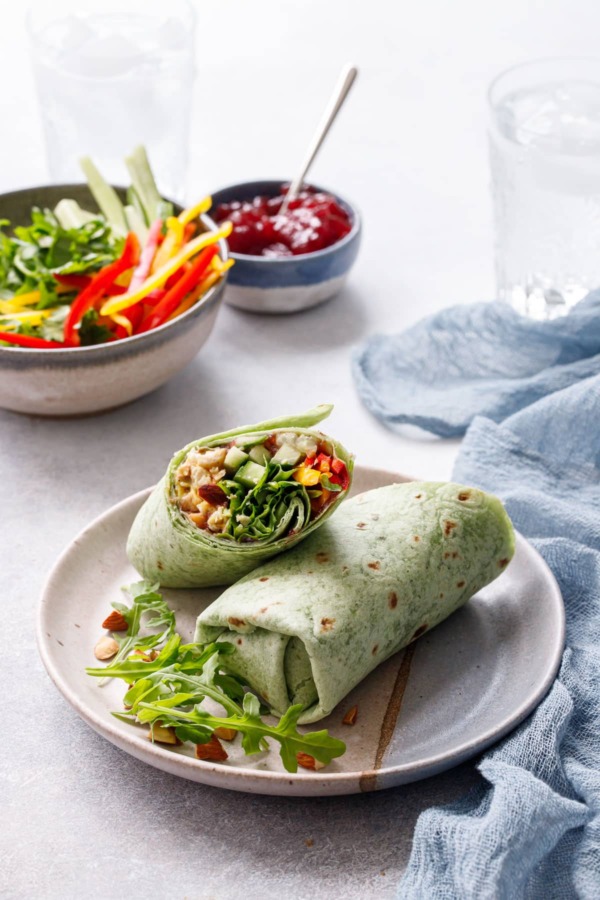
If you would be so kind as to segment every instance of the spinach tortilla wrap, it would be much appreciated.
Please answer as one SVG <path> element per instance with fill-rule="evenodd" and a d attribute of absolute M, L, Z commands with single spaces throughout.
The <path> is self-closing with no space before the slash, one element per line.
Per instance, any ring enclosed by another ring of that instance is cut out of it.
<path fill-rule="evenodd" d="M 198 439 L 175 453 L 162 480 L 155 488 L 136 516 L 127 543 L 127 556 L 143 577 L 167 587 L 188 588 L 230 584 L 249 572 L 263 561 L 291 547 L 321 525 L 347 494 L 351 481 L 353 458 L 338 441 L 310 428 L 329 415 L 333 407 L 323 404 L 301 415 L 281 418 Z"/>
<path fill-rule="evenodd" d="M 505 569 L 514 553 L 514 533 L 508 516 L 498 498 L 477 489 L 451 483 L 416 482 L 392 485 L 366 492 L 344 503 L 329 523 L 291 552 L 265 564 L 228 589 L 199 615 L 196 633 L 197 641 L 225 640 L 234 644 L 236 652 L 226 658 L 227 668 L 243 677 L 280 715 L 293 703 L 302 703 L 306 708 L 299 721 L 307 724 L 327 716 L 344 696 L 382 661 L 442 621 Z"/>

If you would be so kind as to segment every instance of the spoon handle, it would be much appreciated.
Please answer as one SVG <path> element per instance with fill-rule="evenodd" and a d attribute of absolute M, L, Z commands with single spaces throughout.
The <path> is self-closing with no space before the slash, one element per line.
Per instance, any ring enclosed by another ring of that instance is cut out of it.
<path fill-rule="evenodd" d="M 301 188 L 310 167 L 331 127 L 353 84 L 358 72 L 357 66 L 346 66 L 342 72 L 338 83 L 309 147 L 300 172 L 291 184 L 280 209 L 280 213 L 285 213 L 289 202 L 297 195 Z"/>

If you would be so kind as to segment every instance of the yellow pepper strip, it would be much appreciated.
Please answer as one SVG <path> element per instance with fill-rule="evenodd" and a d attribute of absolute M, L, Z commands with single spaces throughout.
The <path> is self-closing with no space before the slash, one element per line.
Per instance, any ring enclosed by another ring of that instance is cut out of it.
<path fill-rule="evenodd" d="M 184 225 L 177 218 L 169 217 L 166 222 L 167 226 L 167 233 L 162 243 L 158 248 L 155 254 L 150 271 L 152 275 L 157 271 L 173 256 L 180 250 L 183 244 L 184 236 Z"/>
<path fill-rule="evenodd" d="M 41 294 L 38 290 L 14 296 L 5 300 L 0 300 L 0 310 L 8 312 L 13 311 L 18 311 L 25 307 L 36 304 L 41 298 Z"/>
<path fill-rule="evenodd" d="M 50 315 L 51 310 L 35 310 L 31 311 L 12 312 L 0 315 L 0 320 L 2 323 L 2 327 L 11 323 L 11 320 L 17 323 L 22 324 L 38 325 L 46 318 Z"/>
<path fill-rule="evenodd" d="M 231 222 L 224 222 L 218 230 L 205 233 L 188 242 L 176 256 L 171 259 L 158 271 L 152 275 L 134 292 L 111 298 L 103 305 L 100 311 L 101 315 L 112 315 L 128 308 L 143 298 L 153 290 L 162 286 L 172 274 L 178 270 L 184 263 L 206 247 L 230 235 L 233 227 Z"/>
<path fill-rule="evenodd" d="M 131 336 L 133 332 L 133 327 L 132 323 L 126 316 L 115 313 L 110 316 L 109 318 L 118 325 L 124 327 L 127 332 L 128 336 Z"/>
<path fill-rule="evenodd" d="M 209 210 L 212 204 L 212 196 L 207 196 L 194 206 L 182 211 L 178 217 L 180 223 L 184 226 Z"/>
<path fill-rule="evenodd" d="M 134 268 L 127 270 L 119 275 L 115 280 L 115 284 L 121 287 L 127 287 L 131 280 L 133 274 Z"/>
<path fill-rule="evenodd" d="M 220 257 L 216 256 L 211 262 L 211 268 L 215 271 L 220 275 L 221 275 L 235 264 L 235 260 L 231 258 L 224 262 L 222 261 Z"/>
<path fill-rule="evenodd" d="M 299 468 L 295 469 L 292 475 L 293 479 L 305 486 L 314 486 L 320 483 L 320 475 L 319 471 L 305 466 L 300 466 Z"/>

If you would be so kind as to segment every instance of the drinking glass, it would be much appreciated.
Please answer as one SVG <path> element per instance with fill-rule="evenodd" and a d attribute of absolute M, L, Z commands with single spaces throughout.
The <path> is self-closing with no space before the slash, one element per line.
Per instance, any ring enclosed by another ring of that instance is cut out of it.
<path fill-rule="evenodd" d="M 194 10 L 187 0 L 58 0 L 29 8 L 28 23 L 31 51 L 45 135 L 50 179 L 58 182 L 83 180 L 78 161 L 82 156 L 90 155 L 108 181 L 119 185 L 128 180 L 123 160 L 140 143 L 146 147 L 161 193 L 175 199 L 183 199 L 187 166 L 190 113 L 194 72 Z"/>
<path fill-rule="evenodd" d="M 499 75 L 492 83 L 489 92 L 489 134 L 495 226 L 495 256 L 499 298 L 507 301 L 523 314 L 539 319 L 550 319 L 564 314 L 592 288 L 600 287 L 600 59 L 548 59 L 521 65 Z"/>

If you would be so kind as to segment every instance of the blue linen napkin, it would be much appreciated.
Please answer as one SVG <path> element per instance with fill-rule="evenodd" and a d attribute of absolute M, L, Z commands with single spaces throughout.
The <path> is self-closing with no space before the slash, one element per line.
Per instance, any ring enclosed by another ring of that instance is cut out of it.
<path fill-rule="evenodd" d="M 367 340 L 354 355 L 353 370 L 359 394 L 372 413 L 388 425 L 414 424 L 443 437 L 461 436 L 476 415 L 484 415 L 498 422 L 542 397 L 600 372 L 600 290 L 591 293 L 566 316 L 549 322 L 537 322 L 524 318 L 503 302 L 452 307 L 422 321 L 400 334 L 389 336 L 377 335 Z"/>
<path fill-rule="evenodd" d="M 492 491 L 502 498 L 515 525 L 543 555 L 562 588 L 567 618 L 566 648 L 557 680 L 538 708 L 516 731 L 483 756 L 478 765 L 486 784 L 451 806 L 426 810 L 417 821 L 411 857 L 397 894 L 404 900 L 486 900 L 600 898 L 600 373 L 600 291 L 579 304 L 570 316 L 547 323 L 529 322 L 505 307 L 488 305 L 454 308 L 423 322 L 396 338 L 373 338 L 357 356 L 355 372 L 364 402 L 385 421 L 416 423 L 440 434 L 460 434 L 479 411 L 465 438 L 454 471 L 454 479 Z"/>

